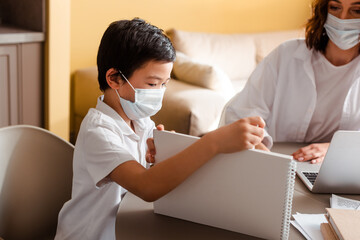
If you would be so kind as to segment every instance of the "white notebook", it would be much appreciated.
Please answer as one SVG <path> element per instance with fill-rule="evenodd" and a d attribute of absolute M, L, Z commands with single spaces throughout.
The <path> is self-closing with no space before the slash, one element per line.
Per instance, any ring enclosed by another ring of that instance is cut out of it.
<path fill-rule="evenodd" d="M 160 199 L 154 202 L 154 212 L 160 214 L 241 233 L 267 239 L 288 239 L 289 233 L 292 201 L 295 179 L 295 171 L 296 165 L 291 156 L 257 150 L 247 150 L 236 153 L 217 155 L 172 191 Z M 192 136 L 164 131 L 154 130 L 154 138 L 156 149 L 156 164 L 176 154 L 199 139 Z"/>

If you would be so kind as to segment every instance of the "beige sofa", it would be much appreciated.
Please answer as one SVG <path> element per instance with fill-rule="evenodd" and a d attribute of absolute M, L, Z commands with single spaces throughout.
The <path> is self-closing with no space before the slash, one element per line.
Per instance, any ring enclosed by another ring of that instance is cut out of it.
<path fill-rule="evenodd" d="M 303 30 L 297 30 L 250 34 L 218 34 L 180 31 L 172 29 L 167 32 L 172 41 L 177 52 L 177 59 L 174 64 L 172 80 L 168 84 L 162 108 L 152 119 L 157 123 L 163 123 L 166 129 L 198 136 L 217 128 L 224 104 L 237 92 L 241 91 L 250 75 L 258 63 L 277 46 L 284 41 L 295 38 L 303 37 Z M 96 105 L 97 98 L 101 93 L 98 87 L 96 66 L 77 70 L 72 79 L 71 134 L 71 140 L 74 141 L 82 120 L 89 108 Z"/>

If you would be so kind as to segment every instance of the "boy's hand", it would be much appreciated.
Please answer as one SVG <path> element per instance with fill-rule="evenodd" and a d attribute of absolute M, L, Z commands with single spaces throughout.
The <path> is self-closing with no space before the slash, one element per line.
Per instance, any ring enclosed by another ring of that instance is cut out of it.
<path fill-rule="evenodd" d="M 257 145 L 256 144 L 255 149 L 257 149 L 270 152 L 270 150 L 262 143 L 261 143 Z"/>
<path fill-rule="evenodd" d="M 264 132 L 265 122 L 262 118 L 257 116 L 258 117 L 250 117 L 241 119 L 231 124 L 222 127 L 210 133 L 210 137 L 212 137 L 215 145 L 213 145 L 218 153 L 230 153 L 247 149 L 251 149 L 255 146 L 260 144 L 264 136 Z"/>
<path fill-rule="evenodd" d="M 147 143 L 148 149 L 146 155 L 146 161 L 149 163 L 154 163 L 155 161 L 155 157 L 156 151 L 154 143 L 154 139 L 153 138 L 149 138 L 147 139 Z M 157 130 L 163 131 L 164 129 L 164 125 L 162 124 L 157 125 Z"/>

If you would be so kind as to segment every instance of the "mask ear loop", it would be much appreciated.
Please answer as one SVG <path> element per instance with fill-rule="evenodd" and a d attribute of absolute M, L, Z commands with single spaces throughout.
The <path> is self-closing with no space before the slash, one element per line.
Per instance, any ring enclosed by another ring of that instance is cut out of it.
<path fill-rule="evenodd" d="M 134 91 L 135 92 L 136 92 L 135 88 L 132 86 L 128 80 L 120 70 L 118 70 L 121 76 L 124 78 Z"/>
<path fill-rule="evenodd" d="M 120 96 L 117 90 L 115 89 L 114 89 L 119 98 L 120 100 Z M 120 104 L 121 106 L 121 103 Z"/>

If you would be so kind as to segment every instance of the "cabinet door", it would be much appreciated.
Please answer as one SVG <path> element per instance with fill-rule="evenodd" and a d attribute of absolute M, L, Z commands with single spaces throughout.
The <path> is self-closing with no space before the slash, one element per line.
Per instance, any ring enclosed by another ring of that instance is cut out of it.
<path fill-rule="evenodd" d="M 0 45 L 0 127 L 19 124 L 27 124 L 43 127 L 43 78 L 42 43 L 24 43 L 22 44 Z"/>
<path fill-rule="evenodd" d="M 18 90 L 17 62 L 17 45 L 0 45 L 0 127 L 17 124 L 19 123 L 19 113 Z"/>
<path fill-rule="evenodd" d="M 18 69 L 19 96 L 19 104 L 21 115 L 21 123 L 39 126 L 43 127 L 43 92 L 44 88 L 43 83 L 43 64 L 42 57 L 43 53 L 42 48 L 42 43 L 24 43 L 20 45 L 19 52 L 21 57 L 19 61 L 22 70 Z"/>

